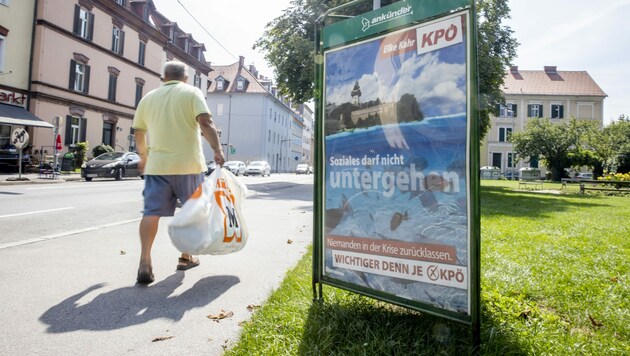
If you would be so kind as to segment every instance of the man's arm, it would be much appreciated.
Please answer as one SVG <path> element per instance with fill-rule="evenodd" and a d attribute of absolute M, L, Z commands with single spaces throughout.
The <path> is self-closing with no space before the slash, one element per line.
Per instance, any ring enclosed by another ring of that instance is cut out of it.
<path fill-rule="evenodd" d="M 214 152 L 214 159 L 217 165 L 221 166 L 224 164 L 225 160 L 221 147 L 219 136 L 215 126 L 209 113 L 204 113 L 197 116 L 197 120 L 200 126 L 202 133 L 204 137 L 210 145 Z"/>
<path fill-rule="evenodd" d="M 137 152 L 141 158 L 141 162 L 139 164 L 139 168 L 143 173 L 147 158 L 147 157 L 146 132 L 138 129 L 134 129 L 134 133 Z"/>

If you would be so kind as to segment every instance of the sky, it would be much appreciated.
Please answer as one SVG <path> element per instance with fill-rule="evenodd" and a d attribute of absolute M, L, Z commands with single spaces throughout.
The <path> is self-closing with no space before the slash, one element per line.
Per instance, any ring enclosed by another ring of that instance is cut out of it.
<path fill-rule="evenodd" d="M 512 19 L 507 22 L 514 32 L 514 36 L 520 44 L 517 50 L 517 57 L 513 64 L 524 70 L 542 70 L 544 66 L 557 66 L 558 71 L 586 71 L 608 96 L 604 101 L 604 123 L 608 124 L 622 114 L 630 115 L 630 27 L 626 24 L 630 16 L 630 0 L 607 0 L 603 1 L 581 0 L 509 0 Z"/>
<path fill-rule="evenodd" d="M 542 70 L 544 66 L 557 66 L 558 70 L 587 71 L 608 96 L 604 101 L 604 122 L 608 123 L 622 114 L 630 115 L 630 27 L 626 24 L 630 16 L 630 0 L 509 0 L 512 18 L 507 23 L 514 31 L 514 36 L 520 44 L 517 50 L 517 57 L 513 64 L 524 70 Z M 206 45 L 205 59 L 216 65 L 225 65 L 237 62 L 240 55 L 245 56 L 245 65 L 254 64 L 262 76 L 273 77 L 273 72 L 260 52 L 252 49 L 253 44 L 263 34 L 266 24 L 282 14 L 284 9 L 288 8 L 291 0 L 232 0 L 228 1 L 206 0 L 154 0 L 157 10 L 176 23 L 185 31 L 191 33 L 196 40 Z M 202 24 L 197 24 L 194 19 Z"/>
<path fill-rule="evenodd" d="M 257 49 L 253 51 L 252 46 L 263 34 L 267 24 L 282 14 L 284 9 L 289 8 L 290 0 L 271 0 L 267 1 L 255 0 L 231 0 L 227 1 L 211 0 L 153 0 L 157 10 L 172 21 L 176 22 L 182 30 L 191 34 L 195 40 L 204 44 L 206 48 L 205 59 L 213 65 L 228 65 L 239 61 L 239 56 L 244 56 L 246 65 L 254 64 L 260 75 L 267 77 L 274 77 L 273 72 L 264 59 L 264 55 Z"/>
<path fill-rule="evenodd" d="M 334 104 L 338 105 L 352 101 L 351 95 L 355 82 L 359 83 L 361 93 L 360 102 L 366 102 L 378 99 L 384 102 L 396 102 L 405 94 L 413 94 L 418 101 L 425 116 L 430 117 L 456 114 L 465 112 L 466 95 L 465 78 L 465 56 L 463 42 L 444 48 L 418 55 L 414 49 L 396 55 L 382 56 L 383 47 L 382 42 L 391 38 L 394 43 L 399 42 L 401 33 L 394 33 L 355 45 L 328 52 L 325 63 L 326 104 Z M 418 42 L 416 31 L 412 29 L 411 36 L 405 36 Z"/>

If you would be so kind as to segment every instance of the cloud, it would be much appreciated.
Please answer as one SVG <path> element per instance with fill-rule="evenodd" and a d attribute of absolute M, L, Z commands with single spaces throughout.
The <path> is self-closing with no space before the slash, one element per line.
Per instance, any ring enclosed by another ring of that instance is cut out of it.
<path fill-rule="evenodd" d="M 382 61 L 376 64 L 374 73 L 365 74 L 358 80 L 361 91 L 361 102 L 367 102 L 378 98 L 383 102 L 398 101 L 403 94 L 409 93 L 415 95 L 419 102 L 423 111 L 435 114 L 447 114 L 465 111 L 466 100 L 465 85 L 465 63 L 456 64 L 441 62 L 437 53 L 431 53 L 420 56 L 413 56 L 400 64 L 395 61 Z M 355 82 L 351 81 L 332 88 L 327 88 L 327 102 L 339 104 L 352 101 L 351 95 Z"/>

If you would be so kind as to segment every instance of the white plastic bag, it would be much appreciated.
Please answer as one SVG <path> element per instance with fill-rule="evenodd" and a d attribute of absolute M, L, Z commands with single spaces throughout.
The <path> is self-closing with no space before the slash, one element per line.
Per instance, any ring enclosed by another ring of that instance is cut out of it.
<path fill-rule="evenodd" d="M 247 194 L 247 188 L 231 172 L 218 167 L 199 187 L 175 215 L 169 224 L 168 228 L 171 241 L 180 252 L 196 255 L 203 254 L 217 255 L 233 253 L 242 249 L 246 244 L 248 237 L 248 231 L 241 212 L 241 206 Z"/>

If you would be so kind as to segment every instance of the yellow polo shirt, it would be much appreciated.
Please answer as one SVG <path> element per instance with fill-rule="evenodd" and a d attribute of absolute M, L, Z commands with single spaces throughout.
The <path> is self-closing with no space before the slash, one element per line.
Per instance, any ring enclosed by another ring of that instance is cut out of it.
<path fill-rule="evenodd" d="M 133 121 L 133 128 L 147 132 L 148 156 L 144 172 L 148 175 L 172 175 L 195 174 L 203 172 L 207 169 L 204 158 L 201 140 L 201 131 L 195 117 L 203 113 L 211 113 L 200 89 L 182 82 L 174 80 L 165 82 L 162 86 L 147 93 L 138 104 Z"/>

